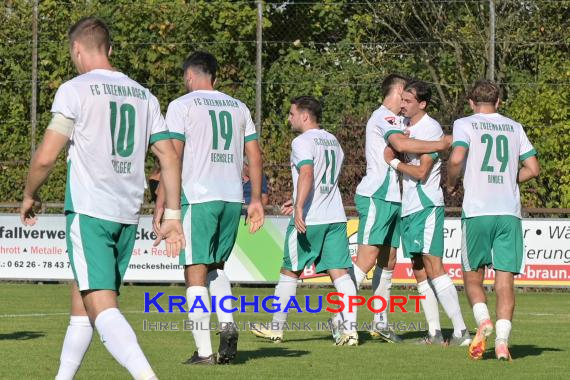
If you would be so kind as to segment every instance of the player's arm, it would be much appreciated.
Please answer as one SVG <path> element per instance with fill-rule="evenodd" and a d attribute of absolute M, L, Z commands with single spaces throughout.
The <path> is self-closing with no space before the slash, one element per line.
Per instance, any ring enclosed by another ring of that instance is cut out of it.
<path fill-rule="evenodd" d="M 441 140 L 435 141 L 427 141 L 412 139 L 402 133 L 393 133 L 385 137 L 390 145 L 397 151 L 401 153 L 421 154 L 442 151 L 446 151 L 451 146 L 451 136 L 444 136 Z"/>
<path fill-rule="evenodd" d="M 299 173 L 297 185 L 297 196 L 295 200 L 294 210 L 295 222 L 296 227 L 299 233 L 306 233 L 306 226 L 303 213 L 304 206 L 313 186 L 314 178 L 314 172 L 313 163 L 308 164 L 303 164 L 299 169 Z"/>
<path fill-rule="evenodd" d="M 181 167 L 180 158 L 177 152 L 176 147 L 177 143 L 184 144 L 176 140 L 172 140 L 168 139 L 164 139 L 156 142 L 151 146 L 152 153 L 156 155 L 160 162 L 161 170 L 160 187 L 164 194 L 164 203 L 166 208 L 174 210 L 180 210 L 180 177 Z"/>
<path fill-rule="evenodd" d="M 387 163 L 394 169 L 411 177 L 422 182 L 424 182 L 428 177 L 432 169 L 434 164 L 434 160 L 437 159 L 437 154 L 433 153 L 429 154 L 422 154 L 420 157 L 420 165 L 414 165 L 401 162 L 399 159 L 394 157 L 390 159 L 390 156 L 388 152 L 385 153 Z"/>
<path fill-rule="evenodd" d="M 264 224 L 264 212 L 262 200 L 262 167 L 263 165 L 261 151 L 257 140 L 255 138 L 245 142 L 245 153 L 249 162 L 249 174 L 251 185 L 251 201 L 248 207 L 248 218 L 247 222 L 251 225 L 249 229 L 251 233 L 255 232 Z"/>
<path fill-rule="evenodd" d="M 42 184 L 46 181 L 56 162 L 58 156 L 62 150 L 66 147 L 72 132 L 74 123 L 73 119 L 69 119 L 58 113 L 55 113 L 45 134 L 42 142 L 34 154 L 32 160 L 26 182 L 24 191 L 23 200 L 20 212 L 21 222 L 27 225 L 34 225 L 36 220 L 33 210 L 34 203 L 38 198 L 37 193 Z"/>
<path fill-rule="evenodd" d="M 460 176 L 463 165 L 467 155 L 468 150 L 465 146 L 459 145 L 455 146 L 448 160 L 447 167 L 447 187 L 448 191 L 452 192 L 455 188 L 458 180 Z"/>
<path fill-rule="evenodd" d="M 534 178 L 539 176 L 540 172 L 540 166 L 537 157 L 533 155 L 522 161 L 522 166 L 518 174 L 518 182 L 521 183 L 528 181 Z"/>

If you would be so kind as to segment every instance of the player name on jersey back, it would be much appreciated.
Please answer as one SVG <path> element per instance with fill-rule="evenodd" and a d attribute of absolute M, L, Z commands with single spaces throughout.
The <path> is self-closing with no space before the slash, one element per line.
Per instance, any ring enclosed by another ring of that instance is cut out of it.
<path fill-rule="evenodd" d="M 453 133 L 454 147 L 461 146 L 468 149 L 464 180 L 465 195 L 463 202 L 464 217 L 470 217 L 484 215 L 511 215 L 521 217 L 519 188 L 517 179 L 519 162 L 537 153 L 536 152 L 527 137 L 522 126 L 518 123 L 497 113 L 487 114 L 480 113 L 454 121 Z"/>
<path fill-rule="evenodd" d="M 183 202 L 188 204 L 219 200 L 231 202 L 243 202 L 242 176 L 243 158 L 245 144 L 249 141 L 257 139 L 256 130 L 249 110 L 242 102 L 218 91 L 199 90 L 187 94 L 171 102 L 167 110 L 166 121 L 170 132 L 177 138 L 185 142 L 182 175 Z"/>

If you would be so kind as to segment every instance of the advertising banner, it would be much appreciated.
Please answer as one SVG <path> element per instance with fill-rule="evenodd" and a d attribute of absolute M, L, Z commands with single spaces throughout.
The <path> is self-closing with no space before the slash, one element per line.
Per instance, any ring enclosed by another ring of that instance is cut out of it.
<path fill-rule="evenodd" d="M 0 279 L 25 280 L 68 280 L 73 279 L 66 248 L 65 218 L 61 215 L 40 215 L 38 222 L 34 227 L 26 227 L 21 224 L 18 215 L 4 214 L 0 216 Z M 520 286 L 546 286 L 565 287 L 570 285 L 570 221 L 566 219 L 527 219 L 523 221 L 526 262 L 525 272 L 516 277 L 515 283 Z M 284 238 L 289 219 L 284 217 L 268 217 L 262 230 L 254 235 L 249 233 L 242 218 L 234 251 L 226 265 L 226 273 L 232 282 L 247 283 L 274 283 L 278 281 L 280 268 L 282 263 Z M 125 282 L 183 282 L 183 269 L 178 264 L 178 257 L 169 257 L 162 242 L 158 247 L 153 247 L 153 242 L 156 237 L 152 231 L 152 217 L 143 216 L 138 226 L 137 239 L 125 278 Z M 445 221 L 444 237 L 445 241 L 444 266 L 456 284 L 461 284 L 461 220 L 448 217 Z M 410 260 L 404 258 L 401 249 L 398 249 L 398 262 L 393 277 L 394 284 L 415 284 Z M 347 229 L 350 253 L 355 261 L 357 250 L 357 238 L 358 220 L 349 220 Z M 314 267 L 305 268 L 302 278 L 306 283 L 330 283 L 328 276 L 314 273 Z M 486 274 L 486 282 L 491 283 L 495 272 L 488 270 Z M 368 276 L 368 282 L 372 277 L 372 271 Z"/>

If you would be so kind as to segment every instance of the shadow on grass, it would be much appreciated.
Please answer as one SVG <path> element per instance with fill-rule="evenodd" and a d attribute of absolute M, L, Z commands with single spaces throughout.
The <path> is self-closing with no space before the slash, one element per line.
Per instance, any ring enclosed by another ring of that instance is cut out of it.
<path fill-rule="evenodd" d="M 250 360 L 257 359 L 274 357 L 285 358 L 297 358 L 309 354 L 309 351 L 303 350 L 293 350 L 286 347 L 261 347 L 255 350 L 239 350 L 237 356 L 232 362 L 232 364 L 244 364 Z"/>
<path fill-rule="evenodd" d="M 535 345 L 514 345 L 509 347 L 509 350 L 513 359 L 514 360 L 530 356 L 539 356 L 546 352 L 561 352 L 565 351 L 559 348 L 547 347 L 539 347 Z M 495 359 L 494 347 L 490 346 L 487 350 L 484 355 L 483 359 Z"/>
<path fill-rule="evenodd" d="M 27 340 L 40 338 L 45 336 L 45 332 L 31 331 L 16 331 L 18 332 L 14 332 L 5 334 L 0 334 L 0 340 Z"/>

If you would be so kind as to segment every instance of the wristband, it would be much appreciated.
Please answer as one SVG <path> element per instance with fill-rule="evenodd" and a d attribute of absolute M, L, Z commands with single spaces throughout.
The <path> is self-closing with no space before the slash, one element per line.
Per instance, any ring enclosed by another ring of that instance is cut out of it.
<path fill-rule="evenodd" d="M 163 215 L 164 220 L 180 220 L 181 218 L 181 210 L 175 210 L 167 208 L 165 208 L 164 213 L 164 217 Z"/>
<path fill-rule="evenodd" d="M 392 160 L 391 160 L 389 164 L 394 170 L 397 170 L 398 164 L 402 162 L 398 159 L 396 158 Z"/>

